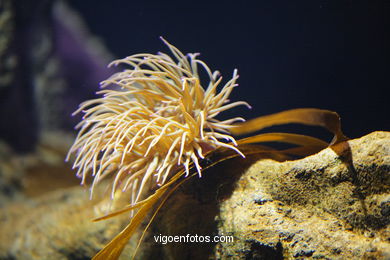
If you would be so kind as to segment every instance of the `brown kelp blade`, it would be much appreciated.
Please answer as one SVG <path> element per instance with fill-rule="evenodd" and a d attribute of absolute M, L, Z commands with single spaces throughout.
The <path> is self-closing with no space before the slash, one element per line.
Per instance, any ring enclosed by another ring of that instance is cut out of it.
<path fill-rule="evenodd" d="M 95 221 L 101 220 L 113 217 L 133 209 L 138 209 L 131 221 L 121 233 L 120 233 L 93 258 L 98 260 L 107 259 L 118 259 L 127 243 L 154 205 L 166 194 L 154 213 L 151 220 L 147 226 L 148 227 L 162 205 L 173 191 L 184 182 L 197 175 L 194 169 L 193 165 L 190 166 L 192 174 L 178 183 L 173 188 L 170 186 L 184 175 L 184 169 L 178 172 L 164 185 L 158 189 L 149 197 L 133 206 L 129 206 L 123 209 L 97 219 Z M 303 135 L 287 133 L 268 133 L 266 134 L 261 134 L 246 138 L 237 141 L 238 147 L 245 155 L 256 154 L 268 154 L 273 155 L 282 160 L 286 158 L 285 154 L 302 155 L 306 155 L 317 152 L 329 145 L 325 141 L 312 137 Z M 343 134 L 340 127 L 340 119 L 337 113 L 326 110 L 312 109 L 296 109 L 254 119 L 237 125 L 231 129 L 232 133 L 237 135 L 244 134 L 260 130 L 267 127 L 275 125 L 293 123 L 299 123 L 324 127 L 336 135 L 331 143 L 336 143 L 347 139 Z M 219 163 L 240 155 L 231 149 L 223 148 L 219 149 L 209 152 L 201 162 L 201 166 L 203 170 L 213 166 Z M 274 149 L 261 146 L 251 145 L 263 142 L 281 142 L 298 145 L 298 147 L 287 149 L 283 151 L 278 151 Z M 166 195 L 168 188 L 171 188 L 168 193 Z M 141 237 L 145 234 L 146 228 Z M 140 240 L 137 247 L 138 248 Z"/>
<path fill-rule="evenodd" d="M 304 140 L 309 140 L 316 145 L 310 145 L 302 146 L 285 150 L 287 153 L 283 151 L 279 151 L 269 147 L 249 144 L 253 140 L 245 139 L 239 140 L 238 143 L 243 142 L 243 144 L 239 145 L 240 151 L 246 155 L 245 156 L 258 154 L 265 158 L 271 158 L 278 161 L 283 161 L 288 159 L 287 154 L 298 155 L 303 154 L 307 154 L 311 152 L 315 153 L 327 146 L 327 143 L 315 138 L 291 134 L 277 133 L 274 136 L 268 135 L 269 138 L 265 138 L 265 135 L 260 136 L 263 141 L 274 141 L 278 135 L 280 140 L 280 136 L 295 136 L 296 139 L 301 141 L 287 141 L 287 143 L 291 143 L 298 144 L 305 143 Z M 190 166 L 191 175 L 178 181 L 184 174 L 183 170 L 179 171 L 171 180 L 169 183 L 160 188 L 156 192 L 163 188 L 167 188 L 176 182 L 174 186 L 167 190 L 167 192 L 152 215 L 152 216 L 143 232 L 141 237 L 138 242 L 137 247 L 134 253 L 134 257 L 139 246 L 147 230 L 155 217 L 165 202 L 176 189 L 191 178 L 199 174 L 192 163 Z M 241 155 L 231 149 L 221 147 L 206 154 L 205 159 L 201 160 L 200 163 L 202 170 L 207 170 L 215 165 L 233 158 L 239 157 Z M 259 142 L 259 138 L 256 138 L 255 142 Z"/>
<path fill-rule="evenodd" d="M 287 156 L 291 155 L 300 158 L 309 156 L 317 153 L 324 149 L 318 146 L 306 145 L 308 146 L 301 146 L 282 150 L 279 152 Z"/>
<path fill-rule="evenodd" d="M 123 209 L 102 217 L 96 219 L 93 221 L 97 221 L 110 218 L 133 209 L 138 209 L 128 225 L 116 236 L 100 251 L 93 257 L 94 260 L 113 259 L 118 259 L 127 243 L 155 204 L 156 202 L 160 200 L 171 186 L 173 184 L 177 182 L 179 178 L 185 174 L 184 170 L 180 170 L 165 184 L 155 191 L 155 193 L 151 195 L 146 199 L 139 202 L 135 205 L 126 207 Z M 208 153 L 205 159 L 201 161 L 201 166 L 203 170 L 211 167 L 223 161 L 241 156 L 230 149 L 225 148 L 221 148 Z M 246 145 L 245 144 L 240 147 L 245 155 L 264 153 L 272 153 L 277 151 L 263 147 Z M 153 218 L 167 198 L 176 188 L 186 181 L 187 181 L 192 177 L 197 175 L 197 172 L 192 165 L 190 165 L 191 175 L 181 181 L 171 189 L 153 214 Z"/>
<path fill-rule="evenodd" d="M 154 204 L 157 200 L 159 198 L 155 196 L 154 198 L 147 203 L 143 205 L 131 220 L 129 224 L 108 244 L 91 259 L 99 260 L 114 259 L 118 259 L 127 243 L 131 236 L 133 235 L 137 228 L 146 216 L 150 209 Z"/>
<path fill-rule="evenodd" d="M 147 200 L 145 200 L 140 202 L 135 204 L 136 205 L 130 205 L 123 208 L 119 210 L 108 214 L 97 218 L 93 219 L 93 222 L 97 222 L 99 221 L 108 219 L 124 213 L 128 212 L 132 210 L 137 209 L 144 205 L 146 202 L 147 204 Z"/>
<path fill-rule="evenodd" d="M 324 148 L 328 146 L 328 143 L 314 137 L 299 134 L 285 133 L 264 133 L 266 134 L 261 134 L 241 139 L 237 141 L 238 145 L 255 143 L 270 142 L 280 142 L 298 145 L 308 145 L 322 147 Z"/>
<path fill-rule="evenodd" d="M 132 218 L 129 224 L 113 239 L 101 250 L 92 258 L 95 260 L 118 259 L 127 243 L 131 237 L 145 218 L 151 209 L 154 205 L 165 192 L 166 188 L 161 188 L 157 190 L 154 194 L 148 197 L 145 203 L 142 203 L 142 206 L 140 208 Z"/>
<path fill-rule="evenodd" d="M 189 166 L 191 174 L 187 177 L 180 180 L 178 179 L 183 176 L 185 172 L 182 170 L 175 174 L 171 181 L 160 188 L 156 192 L 163 188 L 167 192 L 162 199 L 152 215 L 139 240 L 133 256 L 134 257 L 139 246 L 147 230 L 156 216 L 158 212 L 166 201 L 174 191 L 184 183 L 189 180 L 193 177 L 199 175 L 193 164 Z M 222 147 L 216 150 L 207 153 L 204 160 L 203 159 L 200 163 L 203 171 L 213 166 L 222 162 L 236 157 L 240 157 L 241 155 L 234 151 L 230 149 Z M 245 144 L 240 147 L 242 152 L 246 155 L 259 154 L 266 154 L 275 159 L 282 160 L 287 159 L 280 152 L 273 149 L 262 146 L 245 145 Z M 176 183 L 173 187 L 169 187 L 174 183 Z M 162 197 L 162 193 L 160 197 Z"/>
<path fill-rule="evenodd" d="M 95 219 L 96 222 L 101 219 L 105 219 L 116 216 L 120 214 L 128 211 L 132 209 L 139 208 L 139 209 L 132 218 L 129 224 L 116 236 L 101 250 L 92 258 L 95 260 L 118 259 L 127 243 L 131 237 L 136 231 L 139 226 L 145 218 L 157 201 L 164 195 L 168 188 L 180 178 L 184 174 L 184 170 L 181 170 L 175 175 L 165 184 L 155 191 L 155 193 L 151 195 L 146 199 L 139 202 L 134 206 L 129 206 L 123 209 L 103 217 Z"/>
<path fill-rule="evenodd" d="M 178 181 L 179 178 L 183 176 L 185 173 L 182 169 L 172 177 L 169 182 L 158 189 L 146 199 L 137 203 L 136 205 L 126 207 L 123 209 L 102 217 L 93 220 L 96 221 L 107 219 L 129 211 L 133 209 L 138 209 L 128 225 L 116 236 L 100 251 L 93 257 L 94 260 L 113 259 L 118 259 L 129 240 L 146 217 L 152 208 L 165 194 L 170 186 Z M 286 158 L 282 152 L 267 147 L 250 145 L 249 143 L 262 141 L 267 142 L 280 138 L 280 135 L 272 135 L 264 136 L 259 135 L 259 137 L 251 139 L 243 139 L 238 141 L 240 149 L 245 155 L 262 154 L 267 154 L 272 155 L 272 158 L 278 158 L 278 160 L 285 160 Z M 207 154 L 205 159 L 201 161 L 201 167 L 204 170 L 224 161 L 241 156 L 237 153 L 228 148 L 220 148 Z M 172 188 L 161 202 L 155 211 L 147 227 L 148 227 L 162 205 L 173 191 L 179 186 L 192 177 L 196 176 L 197 172 L 191 164 L 190 169 L 193 173 L 189 176 L 178 183 Z M 146 230 L 146 228 L 142 235 L 141 240 Z M 301 150 L 307 153 L 307 147 L 306 150 Z M 139 246 L 140 242 L 139 240 L 137 247 Z M 294 155 L 294 152 L 289 153 Z M 318 148 L 318 145 L 314 147 Z"/>
<path fill-rule="evenodd" d="M 322 150 L 328 146 L 328 143 L 314 137 L 304 135 L 288 133 L 265 133 L 241 139 L 237 141 L 240 150 L 244 144 L 256 144 L 266 142 L 278 142 L 291 144 L 299 146 L 280 151 L 276 150 L 272 150 L 273 154 L 277 153 L 285 157 L 291 155 L 300 157 L 314 154 Z"/>
<path fill-rule="evenodd" d="M 259 117 L 236 125 L 232 128 L 230 130 L 232 134 L 237 135 L 247 134 L 253 132 L 272 126 L 277 125 L 293 123 L 297 123 L 314 126 L 319 126 L 323 127 L 327 129 L 334 134 L 334 138 L 331 143 L 332 144 L 340 142 L 349 139 L 341 132 L 340 118 L 337 113 L 332 111 L 313 108 L 301 108 L 299 109 L 294 109 L 281 112 L 269 115 Z"/>

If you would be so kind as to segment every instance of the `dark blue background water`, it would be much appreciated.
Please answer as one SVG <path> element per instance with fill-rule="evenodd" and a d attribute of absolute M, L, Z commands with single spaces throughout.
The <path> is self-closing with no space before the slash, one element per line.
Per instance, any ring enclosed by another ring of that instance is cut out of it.
<path fill-rule="evenodd" d="M 298 1 L 211 1 L 204 3 L 193 1 L 170 2 L 166 1 L 98 1 L 88 0 L 78 1 L 72 0 L 70 5 L 79 10 L 93 32 L 102 38 L 107 46 L 118 58 L 141 52 L 155 53 L 160 50 L 167 51 L 158 37 L 163 36 L 184 52 L 201 52 L 201 57 L 211 68 L 220 70 L 227 80 L 235 67 L 240 73 L 239 86 L 233 93 L 232 100 L 247 100 L 254 108 L 250 111 L 244 108 L 235 110 L 225 116 L 235 116 L 239 114 L 249 118 L 293 108 L 304 107 L 315 107 L 337 111 L 341 115 L 344 131 L 350 137 L 358 137 L 375 130 L 390 130 L 389 101 L 388 89 L 390 85 L 389 32 L 388 22 L 390 5 L 390 1 L 320 1 L 316 0 Z M 295 130 L 294 126 L 271 129 L 272 130 Z M 316 130 L 309 129 L 302 131 L 309 133 Z M 325 134 L 319 130 L 320 136 Z"/>

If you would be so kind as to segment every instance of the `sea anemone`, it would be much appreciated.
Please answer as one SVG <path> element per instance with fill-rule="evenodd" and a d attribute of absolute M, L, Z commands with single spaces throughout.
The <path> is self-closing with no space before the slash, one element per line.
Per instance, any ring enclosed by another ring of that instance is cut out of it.
<path fill-rule="evenodd" d="M 198 54 L 184 54 L 163 39 L 173 55 L 173 58 L 164 53 L 152 54 L 138 54 L 114 61 L 110 65 L 126 65 L 131 67 L 115 74 L 101 83 L 102 91 L 97 93 L 103 96 L 96 99 L 84 102 L 75 113 L 84 112 L 83 120 L 75 127 L 80 129 L 77 138 L 68 155 L 75 153 L 74 168 L 78 168 L 77 176 L 85 183 L 87 175 L 92 173 L 94 179 L 91 188 L 91 195 L 96 184 L 108 176 L 112 176 L 112 198 L 117 190 L 131 190 L 131 203 L 135 204 L 141 197 L 146 186 L 163 185 L 171 175 L 172 171 L 182 167 L 188 176 L 191 162 L 201 177 L 201 167 L 198 160 L 204 158 L 204 154 L 219 147 L 226 147 L 245 157 L 240 151 L 235 140 L 229 133 L 232 124 L 243 119 L 239 117 L 221 121 L 215 118 L 219 113 L 239 105 L 250 106 L 245 102 L 241 101 L 230 103 L 228 98 L 236 83 L 238 77 L 236 69 L 233 73 L 233 77 L 218 91 L 222 78 L 217 70 L 213 72 L 205 63 L 197 58 Z M 203 69 L 208 78 L 205 82 L 200 79 L 201 69 Z"/>
<path fill-rule="evenodd" d="M 119 257 L 127 242 L 154 206 L 158 204 L 145 231 L 166 199 L 184 182 L 197 175 L 202 176 L 202 170 L 228 159 L 251 154 L 271 154 L 282 161 L 291 156 L 305 156 L 315 153 L 328 146 L 347 139 L 341 131 L 340 119 L 337 113 L 331 111 L 312 108 L 294 109 L 260 117 L 247 121 L 240 117 L 220 121 L 215 117 L 221 112 L 240 105 L 250 106 L 245 102 L 241 101 L 230 103 L 228 98 L 236 84 L 238 76 L 235 69 L 232 78 L 223 86 L 219 87 L 222 79 L 217 70 L 213 72 L 205 63 L 197 58 L 198 54 L 183 54 L 175 47 L 162 39 L 171 51 L 173 58 L 164 53 L 152 54 L 137 54 L 111 63 L 111 65 L 123 65 L 131 67 L 114 75 L 100 84 L 104 89 L 97 93 L 102 97 L 82 103 L 76 113 L 84 112 L 83 119 L 76 127 L 80 129 L 77 137 L 67 156 L 68 161 L 71 154 L 75 154 L 74 168 L 78 168 L 77 174 L 85 184 L 88 174 L 94 176 L 91 189 L 92 196 L 95 185 L 105 178 L 111 177 L 112 181 L 111 197 L 115 199 L 116 191 L 130 191 L 130 203 L 124 208 L 94 220 L 102 220 L 130 211 L 134 213 L 129 224 L 94 257 L 94 259 L 115 259 Z M 290 123 L 296 123 L 324 127 L 334 134 L 333 140 L 329 143 L 310 136 L 288 133 L 265 133 L 252 136 L 236 141 L 231 135 L 249 134 L 267 127 Z M 281 150 L 254 144 L 263 142 L 283 142 L 297 146 Z M 154 192 L 144 198 L 147 188 L 155 188 Z M 141 242 L 144 232 L 139 240 Z"/>

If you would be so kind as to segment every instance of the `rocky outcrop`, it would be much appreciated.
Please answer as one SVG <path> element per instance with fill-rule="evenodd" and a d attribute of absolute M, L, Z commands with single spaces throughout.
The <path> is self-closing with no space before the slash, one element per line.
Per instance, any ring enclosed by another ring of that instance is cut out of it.
<path fill-rule="evenodd" d="M 317 259 L 390 259 L 390 251 L 390 133 L 376 132 L 359 139 L 350 141 L 322 151 L 317 154 L 300 160 L 281 163 L 269 160 L 261 160 L 252 165 L 241 177 L 231 197 L 221 203 L 218 229 L 220 233 L 231 234 L 235 237 L 235 243 L 218 244 L 216 252 L 217 258 L 227 258 L 232 256 L 240 258 L 281 259 L 305 258 L 310 257 Z"/>
<path fill-rule="evenodd" d="M 264 158 L 256 160 L 248 158 L 228 161 L 205 171 L 202 178 L 193 178 L 180 187 L 163 206 L 148 231 L 136 257 L 144 259 L 160 258 L 169 259 L 204 259 L 208 257 L 220 259 L 390 259 L 390 132 L 375 132 L 361 138 L 342 143 L 300 160 L 280 162 Z M 129 222 L 129 213 L 114 218 L 96 223 L 90 220 L 105 213 L 107 203 L 99 201 L 99 195 L 93 200 L 89 200 L 88 190 L 61 176 L 72 176 L 71 170 L 47 148 L 43 149 L 40 156 L 51 160 L 30 159 L 29 168 L 16 168 L 23 177 L 15 192 L 20 198 L 4 204 L 0 212 L 0 259 L 89 259 L 122 229 Z M 160 235 L 233 235 L 234 243 L 156 243 L 154 237 Z M 134 251 L 140 232 L 130 242 L 122 257 L 128 259 Z M 107 193 L 107 185 L 97 185 L 96 195 Z M 25 183 L 31 183 L 34 178 L 36 183 L 27 190 Z M 51 188 L 44 190 L 51 183 Z"/>

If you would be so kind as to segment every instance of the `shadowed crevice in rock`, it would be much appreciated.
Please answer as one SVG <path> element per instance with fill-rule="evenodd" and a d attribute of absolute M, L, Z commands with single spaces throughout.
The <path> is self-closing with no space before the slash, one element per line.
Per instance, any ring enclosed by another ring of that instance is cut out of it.
<path fill-rule="evenodd" d="M 366 203 L 367 196 L 374 194 L 379 194 L 383 192 L 383 190 L 379 188 L 381 184 L 389 184 L 388 173 L 390 173 L 390 169 L 389 165 L 379 165 L 375 164 L 360 166 L 359 172 L 355 169 L 353 154 L 350 146 L 348 142 L 344 142 L 333 146 L 330 148 L 337 154 L 339 159 L 341 160 L 348 170 L 350 182 L 355 186 L 353 192 L 352 196 L 357 198 L 359 201 L 361 206 L 362 214 L 358 214 L 355 212 L 351 213 L 346 220 L 352 227 L 363 230 L 378 230 L 389 225 L 390 223 L 390 219 L 382 212 L 380 213 L 370 214 L 368 208 L 370 207 Z M 381 205 L 386 204 L 383 201 Z M 375 179 L 371 177 L 375 175 Z M 379 184 L 377 187 L 375 182 Z"/>
<path fill-rule="evenodd" d="M 251 241 L 252 243 L 249 250 L 248 251 L 245 255 L 245 259 L 248 260 L 252 259 L 261 260 L 273 259 L 276 260 L 282 260 L 283 258 L 283 251 L 282 244 L 278 243 L 273 247 L 262 244 L 255 240 L 256 241 Z M 306 255 L 309 256 L 311 255 Z"/>
<path fill-rule="evenodd" d="M 221 202 L 229 198 L 234 190 L 236 182 L 244 171 L 259 157 L 252 156 L 245 159 L 239 159 L 223 162 L 203 172 L 201 178 L 195 177 L 190 180 L 178 188 L 165 204 L 157 216 L 149 233 L 149 236 L 143 240 L 147 243 L 153 240 L 153 235 L 158 235 L 185 236 L 189 234 L 193 236 L 210 236 L 210 238 L 219 235 L 217 217 L 219 214 L 219 206 Z M 158 250 L 165 259 L 206 259 L 212 255 L 217 243 L 209 242 L 211 243 L 168 243 L 165 245 L 158 244 L 158 248 L 154 242 L 154 250 L 149 251 L 145 250 L 145 259 L 152 259 Z"/>

